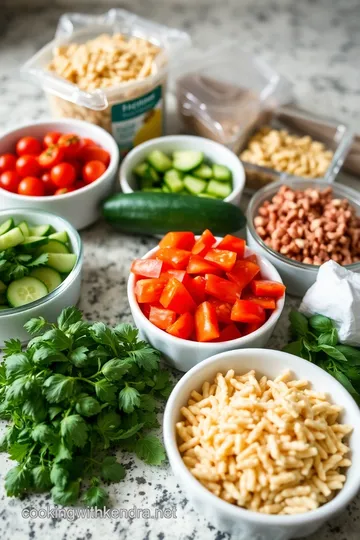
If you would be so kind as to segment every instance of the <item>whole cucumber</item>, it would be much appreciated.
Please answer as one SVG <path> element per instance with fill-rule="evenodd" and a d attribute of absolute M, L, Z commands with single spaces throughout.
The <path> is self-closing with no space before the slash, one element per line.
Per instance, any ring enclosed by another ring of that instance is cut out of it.
<path fill-rule="evenodd" d="M 168 193 L 157 193 L 136 192 L 129 194 L 117 194 L 112 196 L 105 201 L 103 207 L 103 214 L 106 220 L 121 231 L 140 234 L 164 234 L 170 231 L 189 230 L 198 235 L 208 228 L 216 235 L 222 235 L 240 230 L 246 225 L 246 219 L 242 211 L 234 205 L 218 200 Z"/>

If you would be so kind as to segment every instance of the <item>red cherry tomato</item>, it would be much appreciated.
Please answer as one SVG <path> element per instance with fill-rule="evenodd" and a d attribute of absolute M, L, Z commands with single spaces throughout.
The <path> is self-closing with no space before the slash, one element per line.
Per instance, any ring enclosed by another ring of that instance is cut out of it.
<path fill-rule="evenodd" d="M 67 159 L 66 162 L 70 164 L 74 167 L 76 174 L 76 178 L 81 178 L 82 170 L 82 165 L 78 160 L 74 159 Z"/>
<path fill-rule="evenodd" d="M 15 193 L 17 192 L 19 183 L 21 179 L 17 172 L 15 171 L 6 171 L 1 174 L 0 179 L 0 187 L 8 191 Z"/>
<path fill-rule="evenodd" d="M 16 151 L 19 156 L 32 155 L 36 156 L 40 154 L 42 150 L 42 146 L 39 140 L 30 136 L 21 138 L 16 145 Z"/>
<path fill-rule="evenodd" d="M 58 141 L 58 145 L 64 149 L 65 153 L 65 157 L 70 159 L 77 157 L 82 146 L 81 140 L 79 136 L 75 134 L 70 133 L 68 134 L 62 134 Z"/>
<path fill-rule="evenodd" d="M 16 166 L 16 170 L 18 174 L 22 177 L 32 176 L 33 177 L 39 176 L 41 172 L 41 168 L 37 159 L 34 155 L 23 155 L 17 159 Z"/>
<path fill-rule="evenodd" d="M 62 162 L 51 169 L 51 179 L 54 184 L 59 188 L 63 188 L 71 186 L 75 182 L 76 178 L 76 172 L 74 167 L 70 164 L 66 162 Z"/>
<path fill-rule="evenodd" d="M 40 155 L 38 159 L 40 166 L 44 168 L 51 168 L 58 164 L 62 162 L 64 158 L 64 149 L 56 145 L 54 145 L 47 148 Z"/>
<path fill-rule="evenodd" d="M 43 196 L 45 193 L 45 188 L 43 182 L 38 178 L 30 176 L 22 179 L 18 187 L 18 193 L 22 195 L 31 196 Z"/>
<path fill-rule="evenodd" d="M 0 156 L 0 173 L 2 173 L 6 171 L 12 171 L 16 169 L 16 163 L 17 157 L 13 154 L 8 153 Z"/>
<path fill-rule="evenodd" d="M 48 171 L 41 176 L 41 179 L 44 185 L 46 195 L 53 195 L 56 189 L 57 189 L 53 182 L 52 182 L 50 173 Z"/>
<path fill-rule="evenodd" d="M 74 191 L 82 188 L 86 186 L 86 183 L 82 181 L 76 181 L 72 187 L 73 192 Z"/>
<path fill-rule="evenodd" d="M 49 147 L 56 144 L 61 136 L 61 133 L 57 132 L 49 132 L 44 136 L 43 143 L 45 147 Z"/>
<path fill-rule="evenodd" d="M 73 187 L 64 188 L 60 188 L 55 191 L 54 195 L 56 196 L 66 194 L 75 191 L 75 186 L 71 186 Z"/>
<path fill-rule="evenodd" d="M 84 165 L 82 172 L 82 176 L 85 183 L 89 184 L 93 182 L 99 178 L 106 171 L 106 167 L 103 162 L 94 160 L 95 161 L 90 161 Z"/>
<path fill-rule="evenodd" d="M 97 145 L 92 139 L 88 138 L 82 138 L 82 148 L 83 148 L 87 146 L 94 146 L 96 147 Z"/>
<path fill-rule="evenodd" d="M 85 163 L 96 160 L 97 161 L 102 161 L 107 167 L 110 162 L 110 154 L 104 149 L 97 146 L 86 146 L 79 152 L 79 158 Z"/>

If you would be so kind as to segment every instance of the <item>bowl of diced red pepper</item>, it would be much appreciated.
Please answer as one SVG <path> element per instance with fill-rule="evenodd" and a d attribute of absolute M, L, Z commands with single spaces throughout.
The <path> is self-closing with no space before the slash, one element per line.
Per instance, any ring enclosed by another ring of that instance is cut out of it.
<path fill-rule="evenodd" d="M 162 352 L 167 360 L 176 368 L 186 371 L 203 359 L 222 351 L 239 348 L 264 346 L 270 337 L 284 307 L 285 287 L 277 271 L 271 263 L 246 246 L 245 240 L 231 235 L 220 238 L 214 237 L 210 230 L 205 230 L 201 236 L 196 236 L 191 232 L 168 232 L 158 245 L 142 258 L 133 261 L 128 284 L 128 297 L 133 317 L 143 337 Z"/>

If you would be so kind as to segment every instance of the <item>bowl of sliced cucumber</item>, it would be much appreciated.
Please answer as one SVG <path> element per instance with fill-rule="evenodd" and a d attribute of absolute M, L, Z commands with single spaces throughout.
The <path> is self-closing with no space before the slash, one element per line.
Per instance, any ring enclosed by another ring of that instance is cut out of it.
<path fill-rule="evenodd" d="M 80 297 L 81 277 L 83 254 L 80 236 L 71 224 L 59 216 L 39 210 L 13 209 L 0 212 L 0 348 L 8 340 L 12 338 L 25 342 L 30 338 L 23 325 L 32 318 L 41 316 L 53 322 L 65 306 L 76 305 Z"/>
<path fill-rule="evenodd" d="M 206 138 L 184 135 L 172 135 L 153 139 L 137 146 L 131 151 L 122 162 L 120 168 L 120 183 L 123 193 L 129 193 L 136 191 L 173 193 L 218 199 L 237 205 L 239 204 L 245 183 L 245 172 L 242 164 L 238 157 L 229 149 L 221 144 Z"/>

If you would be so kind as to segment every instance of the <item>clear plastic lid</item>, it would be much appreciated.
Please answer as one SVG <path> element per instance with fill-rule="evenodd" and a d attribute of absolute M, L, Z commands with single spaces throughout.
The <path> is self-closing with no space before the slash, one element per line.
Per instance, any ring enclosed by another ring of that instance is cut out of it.
<path fill-rule="evenodd" d="M 197 51 L 188 52 L 188 60 L 177 66 L 176 92 L 179 112 L 185 126 L 190 131 L 216 140 L 237 151 L 257 121 L 263 111 L 275 108 L 289 101 L 291 97 L 290 84 L 263 61 L 241 48 L 237 41 L 229 41 L 221 46 L 205 52 Z"/>
<path fill-rule="evenodd" d="M 190 36 L 185 32 L 162 25 L 145 19 L 123 9 L 112 9 L 102 15 L 90 15 L 79 13 L 68 13 L 61 16 L 56 32 L 55 39 L 46 45 L 24 64 L 21 70 L 23 75 L 37 84 L 40 84 L 45 91 L 71 102 L 97 111 L 106 109 L 113 95 L 118 95 L 120 89 L 125 93 L 135 88 L 141 90 L 141 87 L 148 88 L 153 79 L 154 84 L 165 76 L 170 62 L 179 50 L 185 51 L 191 44 Z M 73 42 L 83 43 L 104 33 L 112 34 L 120 33 L 130 37 L 144 38 L 162 49 L 155 60 L 157 68 L 154 74 L 145 79 L 132 81 L 106 89 L 98 89 L 88 92 L 51 72 L 46 69 L 53 57 L 54 48 Z"/>

